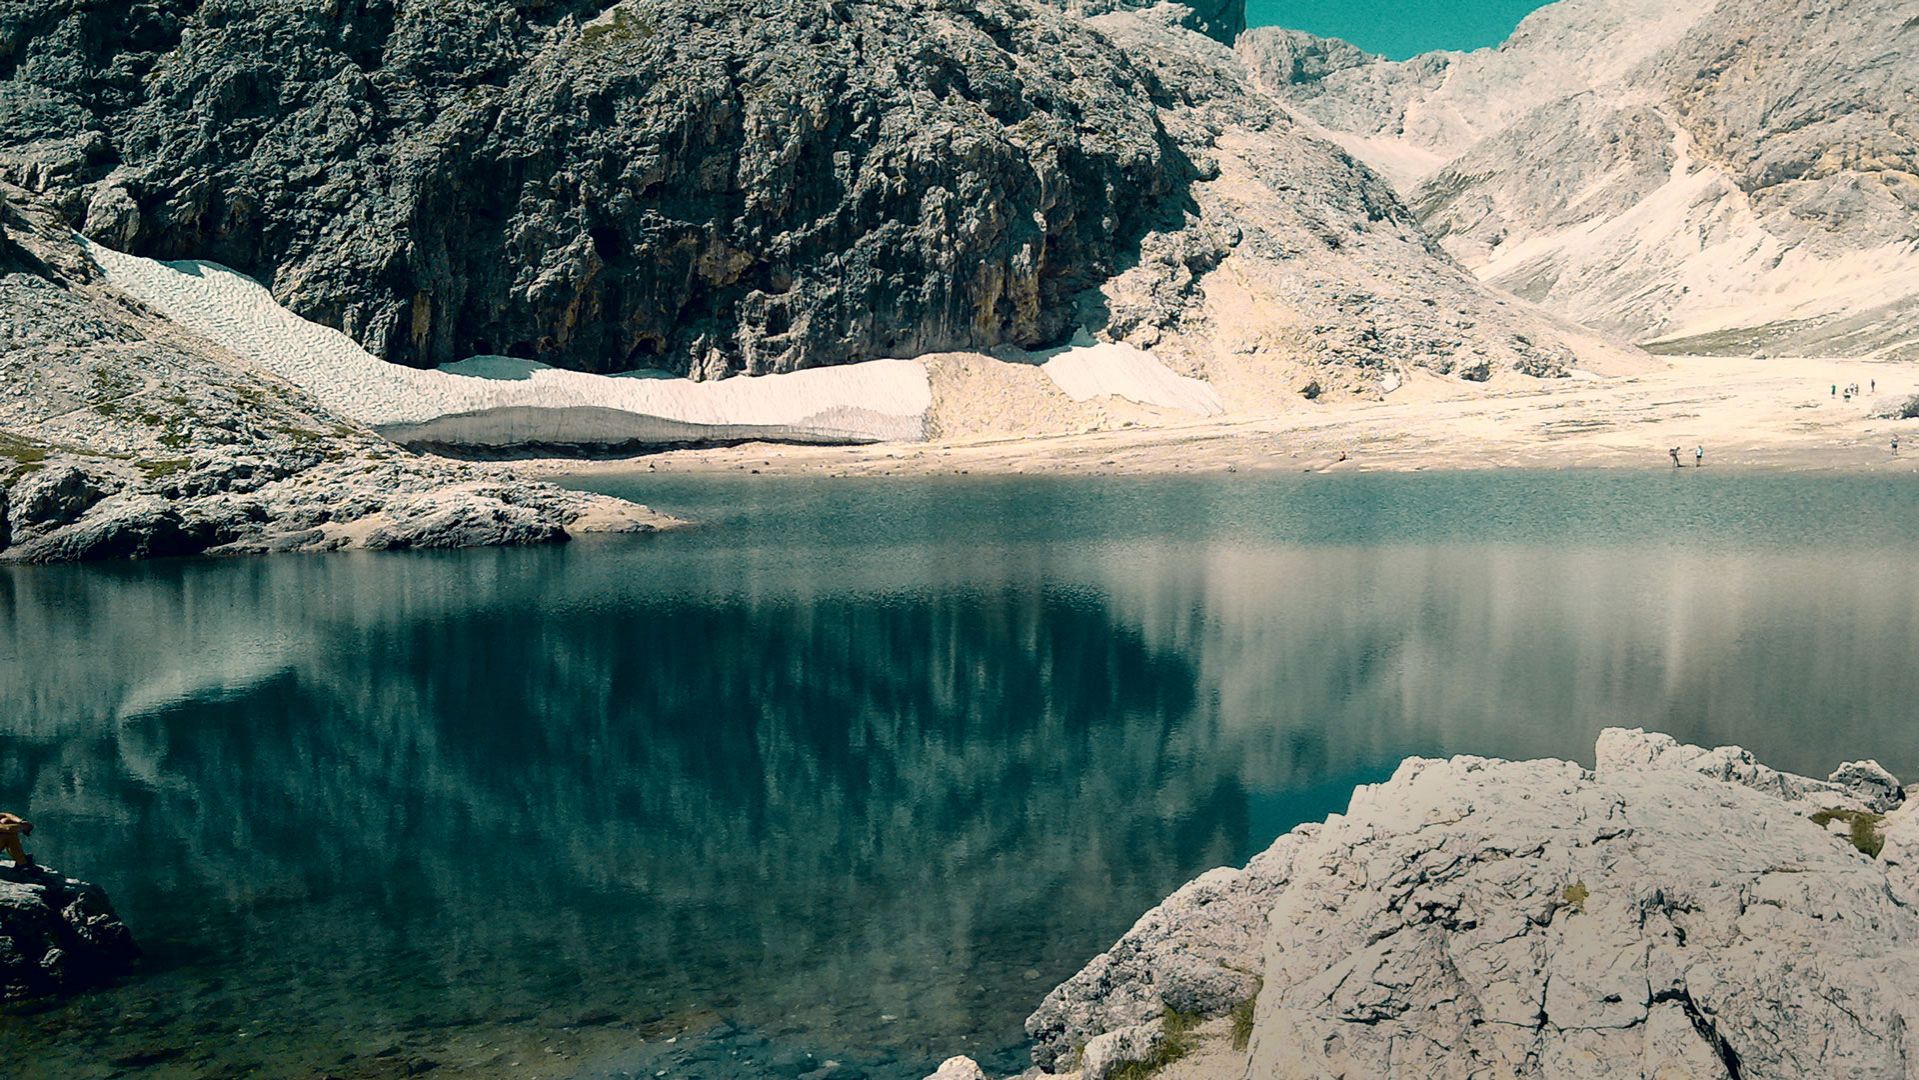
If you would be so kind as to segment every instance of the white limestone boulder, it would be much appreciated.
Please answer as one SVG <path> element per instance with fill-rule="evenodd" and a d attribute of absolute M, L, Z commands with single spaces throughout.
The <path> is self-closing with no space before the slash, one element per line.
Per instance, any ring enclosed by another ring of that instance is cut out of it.
<path fill-rule="evenodd" d="M 1054 991 L 1029 1021 L 1037 1063 L 1052 1069 L 1141 1058 L 1133 1045 L 1171 1010 L 1215 1015 L 1258 993 L 1245 1074 L 1261 1078 L 1480 1077 L 1906 1078 L 1919 1054 L 1919 1002 L 1909 992 L 1919 957 L 1919 819 L 1896 780 L 1874 763 L 1849 763 L 1824 782 L 1768 769 L 1739 748 L 1690 748 L 1662 735 L 1612 729 L 1600 737 L 1595 771 L 1566 761 L 1407 760 L 1387 783 L 1357 789 L 1347 813 L 1292 831 L 1243 870 L 1213 870 L 1169 897 L 1108 951 Z M 1880 857 L 1813 819 L 1819 809 L 1863 816 Z"/>

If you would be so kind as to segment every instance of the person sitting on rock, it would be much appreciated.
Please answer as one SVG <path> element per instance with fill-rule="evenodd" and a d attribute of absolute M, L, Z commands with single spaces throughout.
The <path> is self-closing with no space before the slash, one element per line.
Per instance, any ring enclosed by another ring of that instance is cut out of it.
<path fill-rule="evenodd" d="M 4 851 L 12 860 L 16 869 L 31 869 L 35 864 L 32 856 L 26 853 L 22 844 L 22 837 L 32 834 L 34 824 L 12 812 L 0 812 L 0 851 Z"/>

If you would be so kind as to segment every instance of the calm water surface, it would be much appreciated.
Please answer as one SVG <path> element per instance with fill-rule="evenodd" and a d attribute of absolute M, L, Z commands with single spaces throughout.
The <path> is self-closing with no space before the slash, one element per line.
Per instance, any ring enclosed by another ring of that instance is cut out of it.
<path fill-rule="evenodd" d="M 142 970 L 109 990 L 0 1019 L 12 1066 L 31 1076 L 401 1076 L 436 1063 L 441 1075 L 917 1077 L 963 1050 L 1009 1071 L 1022 1063 L 1019 1022 L 1041 997 L 1170 890 L 1208 866 L 1242 861 L 1295 823 L 1342 808 L 1353 784 L 1381 779 L 1406 754 L 1589 755 L 1602 725 L 1641 723 L 1697 742 L 1741 742 L 1778 766 L 1817 773 L 1858 755 L 1919 776 L 1919 487 L 1907 478 L 1686 473 L 1152 479 L 855 480 L 594 478 L 585 482 L 706 523 L 672 535 L 594 540 L 552 550 L 304 557 L 0 570 L 0 795 L 36 818 L 42 859 L 105 884 L 149 952 Z"/>

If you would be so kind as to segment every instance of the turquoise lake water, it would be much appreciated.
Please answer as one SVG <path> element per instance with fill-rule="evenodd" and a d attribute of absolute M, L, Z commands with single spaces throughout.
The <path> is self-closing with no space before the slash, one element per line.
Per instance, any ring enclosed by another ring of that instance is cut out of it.
<path fill-rule="evenodd" d="M 1609 473 L 899 480 L 593 478 L 589 483 L 701 521 L 685 531 L 543 549 L 0 569 L 0 793 L 35 819 L 42 861 L 106 884 L 149 954 L 139 973 L 101 992 L 0 1018 L 20 1076 L 645 1076 L 916 1080 L 952 1052 L 1017 1069 L 1025 1013 L 1164 894 L 1211 865 L 1241 862 L 1294 824 L 1343 808 L 1353 784 L 1383 779 L 1406 754 L 1557 755 L 1588 761 L 1601 726 L 1644 724 L 1695 742 L 1745 744 L 1774 766 L 1822 774 L 1843 759 L 1871 755 L 1907 777 L 1919 775 L 1919 487 L 1905 477 L 1732 475 L 1703 470 Z"/>

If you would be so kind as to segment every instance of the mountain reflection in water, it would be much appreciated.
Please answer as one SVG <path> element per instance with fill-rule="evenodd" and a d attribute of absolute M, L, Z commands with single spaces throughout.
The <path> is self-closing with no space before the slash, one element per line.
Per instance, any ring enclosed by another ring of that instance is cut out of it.
<path fill-rule="evenodd" d="M 1354 783 L 1381 779 L 1407 754 L 1589 757 L 1597 729 L 1618 722 L 1751 747 L 1772 765 L 1821 773 L 1846 757 L 1875 756 L 1896 772 L 1919 772 L 1909 713 L 1919 694 L 1919 575 L 1911 573 L 1913 499 L 1866 484 L 1801 492 L 1825 518 L 1816 535 L 1755 525 L 1781 489 L 1729 477 L 1709 495 L 1653 481 L 1489 476 L 1423 484 L 1412 478 L 1237 484 L 1229 494 L 1179 481 L 654 485 L 637 493 L 712 527 L 554 549 L 0 570 L 0 790 L 32 811 L 43 861 L 104 883 L 150 953 L 142 973 L 106 991 L 0 1022 L 50 1076 L 110 1075 L 139 1064 L 158 1076 L 232 1070 L 371 1076 L 409 1054 L 463 1070 L 521 1075 L 520 1056 L 561 1040 L 544 1075 L 588 1075 L 655 1025 L 697 1027 L 716 1018 L 771 1038 L 759 1063 L 837 1058 L 878 1076 L 918 1077 L 949 1052 L 1020 1065 L 1019 1021 L 1042 996 L 1171 889 L 1206 867 L 1245 859 L 1294 823 L 1341 809 Z M 1594 503 L 1594 484 L 1628 519 L 1582 533 L 1568 505 Z M 1306 513 L 1358 515 L 1365 535 L 1295 532 Z"/>

